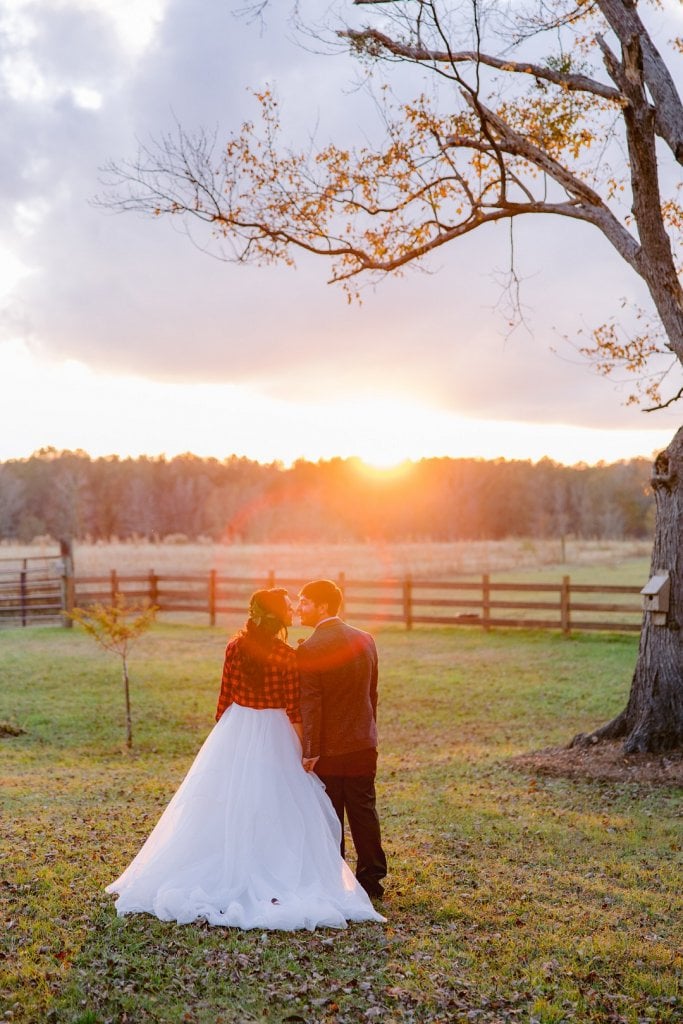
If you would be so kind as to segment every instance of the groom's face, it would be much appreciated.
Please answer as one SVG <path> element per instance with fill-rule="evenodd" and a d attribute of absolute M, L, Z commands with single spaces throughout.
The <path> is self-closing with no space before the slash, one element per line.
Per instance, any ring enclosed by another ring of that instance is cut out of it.
<path fill-rule="evenodd" d="M 300 595 L 297 609 L 301 624 L 305 626 L 315 626 L 322 619 L 328 616 L 327 604 L 319 605 L 314 603 L 310 598 Z"/>

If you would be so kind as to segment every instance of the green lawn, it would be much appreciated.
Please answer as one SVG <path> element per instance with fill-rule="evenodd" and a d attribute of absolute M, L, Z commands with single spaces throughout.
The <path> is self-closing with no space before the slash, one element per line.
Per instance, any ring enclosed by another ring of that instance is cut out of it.
<path fill-rule="evenodd" d="M 118 920 L 103 889 L 132 858 L 185 772 L 212 724 L 225 638 L 222 630 L 165 624 L 158 626 L 135 647 L 131 664 L 135 748 L 131 756 L 124 749 L 122 689 L 116 659 L 99 651 L 81 632 L 44 628 L 0 632 L 0 718 L 22 726 L 27 734 L 2 739 L 2 911 L 6 924 L 0 956 L 0 1018 L 22 1022 L 215 1024 L 233 1022 L 453 1022 L 676 1022 L 682 1019 L 680 791 L 529 777 L 508 764 L 513 755 L 560 742 L 605 720 L 623 706 L 637 649 L 635 636 L 592 635 L 565 639 L 554 633 L 386 628 L 378 633 L 381 665 L 379 804 L 391 869 L 383 908 L 388 925 L 351 925 L 346 932 L 245 933 L 196 925 L 180 927 L 141 916 Z"/>
<path fill-rule="evenodd" d="M 597 567 L 593 564 L 560 564 L 538 568 L 523 568 L 497 571 L 490 573 L 493 580 L 521 582 L 544 582 L 559 583 L 564 575 L 569 575 L 572 584 L 602 584 L 612 586 L 644 586 L 649 577 L 649 558 L 627 558 Z"/>

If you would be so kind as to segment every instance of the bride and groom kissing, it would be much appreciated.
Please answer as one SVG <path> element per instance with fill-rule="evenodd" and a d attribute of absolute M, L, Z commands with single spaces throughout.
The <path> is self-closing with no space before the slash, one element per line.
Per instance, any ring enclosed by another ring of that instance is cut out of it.
<path fill-rule="evenodd" d="M 373 636 L 347 624 L 338 616 L 343 594 L 331 580 L 314 580 L 301 589 L 296 607 L 284 589 L 260 590 L 251 597 L 246 625 L 227 643 L 215 725 L 153 831 L 133 861 L 107 891 L 118 894 L 117 914 L 144 912 L 183 924 L 203 918 L 211 925 L 284 930 L 323 927 L 345 928 L 348 921 L 384 921 L 370 900 L 381 898 L 387 868 L 375 802 L 375 777 L 377 761 L 377 652 Z M 314 632 L 294 649 L 286 641 L 294 613 Z M 355 878 L 345 860 L 344 821 L 346 816 L 357 857 Z"/>

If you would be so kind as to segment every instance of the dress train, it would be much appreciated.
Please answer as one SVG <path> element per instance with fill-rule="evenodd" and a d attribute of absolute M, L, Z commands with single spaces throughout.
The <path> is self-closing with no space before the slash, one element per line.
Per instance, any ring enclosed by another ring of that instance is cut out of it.
<path fill-rule="evenodd" d="M 340 823 L 319 779 L 301 768 L 301 745 L 283 709 L 259 710 L 232 704 L 212 730 L 186 776 L 135 859 L 106 892 L 119 894 L 115 906 L 119 915 L 144 911 L 183 924 L 202 918 L 212 925 L 283 930 L 323 927 L 345 928 L 347 921 L 384 921 L 339 854 Z"/>

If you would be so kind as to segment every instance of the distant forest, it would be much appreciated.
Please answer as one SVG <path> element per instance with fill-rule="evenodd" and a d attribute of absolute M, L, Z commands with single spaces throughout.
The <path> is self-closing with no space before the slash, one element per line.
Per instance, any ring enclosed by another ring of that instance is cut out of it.
<path fill-rule="evenodd" d="M 205 540 L 236 542 L 407 540 L 441 541 L 519 537 L 641 538 L 652 534 L 654 510 L 649 484 L 650 460 L 637 459 L 610 464 L 567 467 L 546 459 L 534 464 L 529 461 L 431 458 L 408 464 L 397 472 L 371 472 L 358 459 L 335 459 L 314 463 L 302 460 L 287 468 L 277 463 L 265 465 L 235 455 L 223 460 L 201 458 L 188 454 L 176 457 L 92 458 L 85 452 L 43 449 L 26 459 L 0 462 L 0 539 L 28 542 L 38 536 L 83 540 L 142 539 Z"/>

